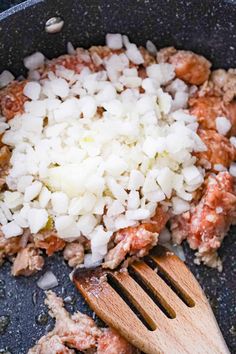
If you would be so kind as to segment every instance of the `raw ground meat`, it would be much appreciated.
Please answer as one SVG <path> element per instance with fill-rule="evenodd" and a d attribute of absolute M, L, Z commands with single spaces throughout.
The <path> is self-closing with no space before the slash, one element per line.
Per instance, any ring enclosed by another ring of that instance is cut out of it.
<path fill-rule="evenodd" d="M 20 238 L 18 237 L 14 237 L 7 239 L 4 236 L 1 230 L 0 232 L 0 265 L 5 261 L 3 260 L 7 257 L 10 257 L 17 253 L 21 248 L 20 243 Z"/>
<path fill-rule="evenodd" d="M 232 145 L 228 139 L 220 134 L 213 130 L 209 130 L 199 129 L 198 134 L 207 147 L 206 151 L 195 153 L 195 155 L 198 159 L 198 163 L 202 166 L 208 170 L 215 171 L 215 165 L 219 164 L 228 169 L 230 165 L 236 158 L 236 148 Z"/>
<path fill-rule="evenodd" d="M 73 243 L 68 243 L 64 250 L 63 255 L 65 260 L 68 261 L 68 265 L 71 267 L 75 267 L 84 262 L 84 246 L 79 242 L 71 242 Z"/>
<path fill-rule="evenodd" d="M 23 275 L 28 276 L 33 274 L 42 269 L 44 265 L 44 259 L 40 254 L 40 250 L 35 248 L 33 244 L 29 244 L 24 248 L 19 251 L 13 263 L 12 270 L 12 275 L 17 276 L 19 275 Z"/>
<path fill-rule="evenodd" d="M 127 255 L 129 256 L 142 257 L 148 253 L 148 251 L 156 245 L 158 240 L 158 235 L 165 225 L 169 218 L 169 215 L 160 207 L 158 207 L 155 216 L 151 219 L 149 223 L 147 222 L 134 227 L 130 227 L 123 229 L 119 231 L 115 234 L 114 242 L 116 246 L 110 250 L 105 258 L 105 261 L 102 267 L 107 268 L 114 269 L 124 260 Z"/>
<path fill-rule="evenodd" d="M 197 117 L 201 128 L 206 129 L 216 130 L 216 126 L 215 121 L 217 117 L 225 117 L 229 119 L 232 125 L 232 127 L 228 135 L 232 136 L 236 134 L 236 102 L 233 102 L 225 104 L 221 96 L 199 96 L 198 94 L 190 98 L 188 103 L 189 105 L 189 110 L 191 114 Z"/>
<path fill-rule="evenodd" d="M 232 101 L 232 100 L 236 98 L 236 69 L 232 69 L 226 70 L 223 69 L 213 70 L 212 72 L 209 80 L 204 83 L 199 92 L 200 95 L 205 95 L 207 94 L 212 95 L 216 95 L 222 97 L 224 103 L 228 103 Z"/>
<path fill-rule="evenodd" d="M 233 177 L 227 172 L 221 172 L 217 175 L 210 175 L 207 180 L 205 189 L 202 197 L 198 204 L 192 207 L 191 211 L 175 217 L 171 221 L 171 228 L 173 241 L 179 244 L 186 238 L 191 248 L 198 251 L 197 255 L 199 259 L 209 266 L 216 266 L 221 267 L 221 263 L 218 261 L 216 252 L 219 248 L 221 244 L 236 216 L 236 195 L 233 183 Z"/>
<path fill-rule="evenodd" d="M 33 237 L 34 243 L 36 248 L 44 249 L 46 253 L 49 257 L 50 256 L 56 252 L 60 251 L 64 249 L 66 245 L 66 242 L 62 239 L 58 237 L 57 233 L 53 230 L 54 231 L 47 231 L 36 234 Z"/>
<path fill-rule="evenodd" d="M 28 354 L 67 354 L 75 353 L 74 349 L 87 353 L 108 354 L 138 354 L 139 352 L 117 333 L 111 329 L 107 328 L 98 328 L 94 321 L 86 315 L 79 312 L 72 315 L 67 312 L 64 308 L 62 299 L 58 297 L 51 290 L 46 293 L 47 296 L 45 302 L 48 306 L 50 310 L 50 314 L 56 321 L 54 329 L 46 335 L 41 338 L 35 346 L 28 351 Z"/>
<path fill-rule="evenodd" d="M 2 189 L 5 184 L 6 180 L 6 176 L 8 175 L 10 158 L 11 158 L 11 153 L 9 149 L 6 145 L 3 145 L 0 149 L 0 190 Z"/>
<path fill-rule="evenodd" d="M 174 65 L 175 69 L 176 76 L 180 79 L 184 81 L 189 84 L 196 85 L 200 85 L 204 83 L 208 79 L 210 75 L 210 71 L 211 63 L 207 59 L 200 55 L 198 55 L 190 51 L 179 50 L 173 55 L 169 57 L 169 62 Z"/>
<path fill-rule="evenodd" d="M 27 82 L 26 80 L 22 81 L 14 81 L 11 83 L 5 88 L 1 90 L 0 91 L 0 110 L 2 115 L 8 120 L 12 119 L 15 115 L 19 114 L 24 112 L 24 103 L 29 100 L 28 97 L 24 96 L 23 91 L 25 86 Z"/>

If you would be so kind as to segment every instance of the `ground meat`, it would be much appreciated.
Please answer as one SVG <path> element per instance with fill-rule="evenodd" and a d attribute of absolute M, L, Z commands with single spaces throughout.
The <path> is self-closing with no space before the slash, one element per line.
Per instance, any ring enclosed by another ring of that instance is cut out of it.
<path fill-rule="evenodd" d="M 75 354 L 75 351 L 72 349 L 70 349 L 63 344 L 62 340 L 59 336 L 55 335 L 51 335 L 51 331 L 50 333 L 42 337 L 35 346 L 28 351 L 28 354 Z"/>
<path fill-rule="evenodd" d="M 219 265 L 216 255 L 216 251 L 220 246 L 236 215 L 236 195 L 233 184 L 233 177 L 227 172 L 220 172 L 217 176 L 213 175 L 210 175 L 206 183 L 206 188 L 200 201 L 197 205 L 193 207 L 191 211 L 179 216 L 177 216 L 171 220 L 171 226 L 173 241 L 180 244 L 186 238 L 189 244 L 192 249 L 198 249 L 197 256 L 206 264 L 210 266 L 215 266 Z"/>
<path fill-rule="evenodd" d="M 229 134 L 229 135 L 234 136 L 236 135 L 236 101 L 232 101 L 232 102 L 227 104 L 226 107 L 226 117 L 229 118 L 230 121 L 232 126 L 230 131 Z"/>
<path fill-rule="evenodd" d="M 64 309 L 62 299 L 56 296 L 53 292 L 49 291 L 45 302 L 48 306 L 50 310 L 50 314 L 56 321 L 55 327 L 53 333 L 59 336 L 62 340 L 64 344 L 70 347 L 81 351 L 96 347 L 97 338 L 101 335 L 101 331 L 96 325 L 94 321 L 89 317 L 79 312 L 71 315 Z"/>
<path fill-rule="evenodd" d="M 225 104 L 221 96 L 202 96 L 196 95 L 190 98 L 188 103 L 189 107 L 189 110 L 191 114 L 196 116 L 201 128 L 206 129 L 212 129 L 216 130 L 216 126 L 215 122 L 216 118 L 224 116 L 229 119 L 232 125 L 231 132 L 230 130 L 229 135 L 235 135 L 236 131 L 236 101 L 229 104 Z"/>
<path fill-rule="evenodd" d="M 148 66 L 156 63 L 156 57 L 151 54 L 150 53 L 147 49 L 143 47 L 139 47 L 139 49 L 143 57 L 144 61 L 143 66 L 146 67 Z"/>
<path fill-rule="evenodd" d="M 219 164 L 227 168 L 229 167 L 232 162 L 236 159 L 236 150 L 234 146 L 230 142 L 227 138 L 219 134 L 213 130 L 207 130 L 199 129 L 198 134 L 207 147 L 207 151 L 199 152 L 194 154 L 198 159 L 198 163 L 207 169 L 214 171 L 216 167 L 215 165 Z M 207 166 L 206 162 L 211 164 Z"/>
<path fill-rule="evenodd" d="M 15 255 L 21 248 L 20 242 L 20 238 L 18 237 L 14 237 L 6 239 L 1 231 L 0 232 L 0 265 L 3 263 L 5 258 L 8 257 Z"/>
<path fill-rule="evenodd" d="M 6 145 L 3 145 L 0 149 L 0 191 L 4 185 L 6 180 L 6 176 L 8 175 L 10 159 L 11 157 L 11 153 L 9 149 Z"/>
<path fill-rule="evenodd" d="M 11 156 L 11 153 L 9 149 L 6 145 L 5 145 L 0 148 L 0 168 L 3 168 L 9 165 L 9 161 Z"/>
<path fill-rule="evenodd" d="M 42 269 L 44 264 L 44 260 L 42 256 L 40 256 L 40 252 L 37 248 L 36 250 L 33 244 L 29 244 L 24 248 L 19 251 L 13 263 L 12 272 L 12 276 L 16 276 L 20 275 L 29 276 L 33 274 Z"/>
<path fill-rule="evenodd" d="M 205 82 L 201 89 L 200 90 L 200 95 L 210 94 L 211 95 L 215 95 L 219 96 L 223 98 L 224 103 L 228 104 L 230 102 L 235 98 L 236 98 L 236 69 L 230 69 L 227 71 L 223 69 L 217 69 L 219 70 L 212 71 L 209 81 Z"/>
<path fill-rule="evenodd" d="M 34 241 L 36 248 L 40 248 L 45 250 L 47 255 L 50 256 L 56 252 L 63 250 L 66 244 L 66 242 L 62 239 L 58 237 L 57 233 L 53 230 L 54 231 L 47 231 L 38 233 L 33 236 Z"/>
<path fill-rule="evenodd" d="M 105 329 L 104 328 L 102 335 L 99 337 L 97 347 L 97 354 L 132 354 L 139 353 L 139 351 L 137 350 L 117 333 L 117 332 L 109 328 Z"/>
<path fill-rule="evenodd" d="M 175 54 L 176 54 L 177 50 L 173 47 L 166 47 L 161 49 L 157 52 L 157 56 L 156 56 L 158 64 L 159 63 L 164 63 L 169 62 L 170 58 Z"/>
<path fill-rule="evenodd" d="M 76 352 L 73 349 L 88 353 L 107 354 L 138 354 L 138 351 L 125 341 L 121 336 L 111 329 L 98 328 L 93 320 L 88 316 L 78 312 L 71 316 L 64 308 L 62 299 L 58 297 L 52 291 L 48 291 L 45 303 L 47 304 L 50 310 L 50 315 L 56 320 L 55 327 L 53 330 L 39 340 L 35 347 L 31 348 L 27 354 L 72 354 Z"/>
<path fill-rule="evenodd" d="M 95 71 L 95 67 L 87 51 L 83 51 L 78 49 L 75 55 L 74 54 L 70 55 L 69 54 L 65 55 L 63 55 L 55 59 L 54 59 L 47 64 L 46 71 L 51 71 L 55 72 L 57 66 L 62 66 L 66 68 L 74 71 L 79 74 L 84 67 L 89 67 L 90 71 Z"/>
<path fill-rule="evenodd" d="M 175 69 L 176 76 L 184 81 L 189 84 L 196 85 L 200 85 L 204 83 L 209 78 L 210 72 L 211 63 L 207 59 L 200 55 L 198 55 L 190 51 L 179 50 L 176 54 L 169 57 L 169 62 L 174 65 Z"/>
<path fill-rule="evenodd" d="M 84 257 L 84 246 L 79 242 L 71 242 L 73 243 L 68 243 L 64 250 L 63 255 L 65 260 L 67 260 L 70 267 L 75 267 L 82 263 L 83 263 Z"/>
<path fill-rule="evenodd" d="M 125 50 L 123 49 L 118 49 L 116 50 L 108 48 L 110 47 L 104 46 L 93 46 L 88 49 L 90 50 L 88 50 L 92 58 L 96 53 L 101 59 L 109 58 L 111 55 L 116 54 L 118 55 L 124 53 Z"/>
<path fill-rule="evenodd" d="M 24 88 L 27 82 L 27 81 L 23 80 L 25 81 L 15 81 L 10 84 L 5 88 L 0 91 L 0 110 L 2 115 L 8 120 L 12 119 L 14 117 L 18 114 L 22 114 L 24 111 L 24 104 L 28 99 L 23 93 Z"/>
<path fill-rule="evenodd" d="M 142 257 L 147 254 L 150 249 L 154 247 L 157 243 L 158 238 L 158 234 L 164 227 L 168 219 L 168 215 L 163 211 L 161 207 L 158 207 L 155 215 L 149 223 L 144 223 L 134 227 L 128 227 L 119 231 L 115 235 L 114 242 L 116 246 L 110 250 L 105 258 L 105 261 L 102 267 L 107 268 L 114 269 L 124 260 L 127 255 L 132 256 L 138 257 Z"/>

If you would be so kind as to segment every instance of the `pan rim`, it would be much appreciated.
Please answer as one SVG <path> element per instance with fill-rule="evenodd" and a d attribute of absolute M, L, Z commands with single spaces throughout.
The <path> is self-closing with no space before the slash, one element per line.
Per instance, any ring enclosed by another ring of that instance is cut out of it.
<path fill-rule="evenodd" d="M 0 22 L 5 19 L 9 17 L 14 14 L 26 9 L 27 8 L 31 7 L 31 6 L 39 4 L 44 2 L 44 0 L 27 0 L 23 2 L 10 8 L 6 10 L 1 13 L 0 14 Z"/>

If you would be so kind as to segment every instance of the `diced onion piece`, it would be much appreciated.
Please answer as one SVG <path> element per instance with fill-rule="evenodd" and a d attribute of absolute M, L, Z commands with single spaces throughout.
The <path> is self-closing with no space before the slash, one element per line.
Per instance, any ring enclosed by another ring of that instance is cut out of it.
<path fill-rule="evenodd" d="M 41 209 L 31 208 L 28 212 L 28 221 L 30 230 L 32 233 L 36 233 L 40 231 L 42 228 L 46 226 L 48 219 L 48 214 L 46 210 L 45 209 Z"/>
<path fill-rule="evenodd" d="M 173 213 L 177 215 L 181 214 L 189 210 L 190 208 L 190 204 L 186 201 L 178 197 L 173 197 L 172 199 Z"/>
<path fill-rule="evenodd" d="M 15 79 L 14 78 L 14 77 L 10 71 L 6 70 L 4 70 L 0 75 L 0 88 L 2 88 L 6 86 Z"/>
<path fill-rule="evenodd" d="M 29 186 L 25 188 L 24 199 L 25 202 L 28 202 L 34 199 L 38 196 L 40 192 L 42 187 L 42 183 L 38 181 L 35 181 Z"/>
<path fill-rule="evenodd" d="M 51 289 L 55 287 L 59 284 L 57 279 L 53 272 L 49 271 L 47 271 L 41 276 L 37 282 L 37 286 L 43 290 L 46 290 Z"/>
<path fill-rule="evenodd" d="M 69 199 L 66 193 L 62 192 L 55 192 L 51 194 L 51 201 L 53 210 L 58 214 L 65 214 L 67 211 L 68 207 Z"/>
<path fill-rule="evenodd" d="M 182 173 L 184 178 L 187 184 L 188 183 L 190 185 L 198 184 L 203 182 L 203 177 L 199 170 L 195 165 L 183 168 Z"/>
<path fill-rule="evenodd" d="M 122 40 L 122 35 L 120 34 L 107 34 L 106 37 L 106 45 L 110 48 L 115 50 L 117 49 L 121 49 L 123 45 Z"/>
<path fill-rule="evenodd" d="M 140 64 L 144 63 L 144 61 L 143 57 L 141 53 L 135 44 L 130 44 L 127 49 L 126 52 L 127 57 L 134 63 L 139 65 Z"/>
<path fill-rule="evenodd" d="M 25 86 L 23 91 L 24 95 L 33 100 L 35 100 L 39 99 L 40 94 L 41 90 L 41 87 L 39 83 L 37 82 L 28 82 Z"/>
<path fill-rule="evenodd" d="M 34 70 L 38 68 L 44 64 L 45 58 L 43 54 L 39 52 L 35 52 L 35 53 L 31 55 L 24 58 L 24 65 L 27 69 L 32 70 Z"/>
<path fill-rule="evenodd" d="M 217 117 L 215 121 L 216 123 L 216 128 L 219 134 L 224 135 L 226 135 L 230 130 L 232 126 L 231 122 L 230 121 L 230 120 L 225 117 Z"/>
<path fill-rule="evenodd" d="M 4 234 L 5 237 L 8 238 L 15 237 L 21 235 L 23 233 L 23 229 L 17 225 L 18 224 L 14 221 L 12 221 L 2 226 L 1 229 Z"/>
<path fill-rule="evenodd" d="M 232 162 L 234 163 L 231 163 L 229 170 L 230 174 L 234 177 L 236 177 L 236 163 Z"/>
<path fill-rule="evenodd" d="M 143 184 L 145 179 L 143 174 L 138 170 L 132 170 L 130 174 L 128 188 L 130 190 L 138 190 Z"/>
<path fill-rule="evenodd" d="M 148 40 L 146 43 L 146 48 L 149 52 L 150 54 L 155 55 L 157 54 L 157 49 L 155 45 L 152 41 Z"/>
<path fill-rule="evenodd" d="M 56 78 L 52 80 L 50 84 L 51 84 L 51 88 L 53 92 L 55 95 L 60 97 L 63 98 L 67 97 L 69 93 L 69 85 L 65 79 L 60 78 Z"/>
<path fill-rule="evenodd" d="M 140 208 L 139 209 L 133 210 L 128 210 L 126 211 L 126 215 L 127 219 L 132 220 L 144 220 L 150 217 L 150 211 L 146 209 Z"/>
<path fill-rule="evenodd" d="M 73 217 L 68 215 L 62 215 L 64 216 L 60 216 L 56 217 L 55 222 L 55 227 L 58 232 L 59 236 L 60 237 L 65 239 L 69 241 L 71 241 L 77 238 L 79 238 L 80 234 L 79 226 L 78 225 L 75 221 Z"/>

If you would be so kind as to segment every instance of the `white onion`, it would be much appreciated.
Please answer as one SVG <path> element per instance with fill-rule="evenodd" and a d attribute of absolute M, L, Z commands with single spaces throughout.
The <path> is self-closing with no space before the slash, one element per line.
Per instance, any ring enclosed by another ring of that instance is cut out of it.
<path fill-rule="evenodd" d="M 230 139 L 229 139 L 231 144 L 236 148 L 236 137 L 230 137 Z"/>
<path fill-rule="evenodd" d="M 141 208 L 134 210 L 130 210 L 126 211 L 126 215 L 127 219 L 132 220 L 144 220 L 150 217 L 150 211 L 146 209 Z"/>
<path fill-rule="evenodd" d="M 72 43 L 70 42 L 68 42 L 67 45 L 67 53 L 71 55 L 74 55 L 76 52 L 74 47 Z"/>
<path fill-rule="evenodd" d="M 24 201 L 27 202 L 28 202 L 36 198 L 39 194 L 42 188 L 42 183 L 38 181 L 35 181 L 30 185 L 25 188 L 24 195 Z"/>
<path fill-rule="evenodd" d="M 155 45 L 152 41 L 148 40 L 146 43 L 146 48 L 149 52 L 150 53 L 153 55 L 156 55 L 157 53 L 157 49 Z"/>
<path fill-rule="evenodd" d="M 214 164 L 213 168 L 215 169 L 213 170 L 220 172 L 225 171 L 228 169 L 226 167 L 221 164 Z"/>
<path fill-rule="evenodd" d="M 10 71 L 6 70 L 4 70 L 0 75 L 0 88 L 2 88 L 6 86 L 14 80 L 14 76 L 13 75 Z"/>
<path fill-rule="evenodd" d="M 30 230 L 32 233 L 36 233 L 46 226 L 48 219 L 48 214 L 46 210 L 45 209 L 41 209 L 31 208 L 28 212 L 28 221 Z"/>
<path fill-rule="evenodd" d="M 174 78 L 175 74 L 174 67 L 172 64 L 165 63 L 162 63 L 158 64 L 153 64 L 147 67 L 147 69 L 146 69 L 148 77 L 155 79 L 161 84 L 166 84 Z"/>
<path fill-rule="evenodd" d="M 184 213 L 190 209 L 190 204 L 186 201 L 180 198 L 176 197 L 174 197 L 173 199 L 172 197 L 173 213 L 177 215 Z"/>
<path fill-rule="evenodd" d="M 33 100 L 37 100 L 39 98 L 41 90 L 41 85 L 39 83 L 35 82 L 28 82 L 25 86 L 23 91 L 24 95 Z"/>
<path fill-rule="evenodd" d="M 59 284 L 57 279 L 53 272 L 51 271 L 47 271 L 41 276 L 37 282 L 37 286 L 43 290 L 46 290 L 51 289 L 55 287 Z"/>
<path fill-rule="evenodd" d="M 234 177 L 236 177 L 236 163 L 232 162 L 234 163 L 231 163 L 229 170 L 230 174 Z"/>
<path fill-rule="evenodd" d="M 122 38 L 121 34 L 107 34 L 106 37 L 106 44 L 109 48 L 117 50 L 115 49 L 121 49 L 123 45 L 122 42 Z"/>
<path fill-rule="evenodd" d="M 20 227 L 19 227 L 15 221 L 12 221 L 2 226 L 1 229 L 3 233 L 6 238 L 9 238 L 21 235 L 23 233 L 23 229 Z"/>
<path fill-rule="evenodd" d="M 225 117 L 217 117 L 215 121 L 216 123 L 216 128 L 219 134 L 224 135 L 226 135 L 229 131 L 231 129 L 232 125 L 230 121 L 230 120 Z"/>
<path fill-rule="evenodd" d="M 130 44 L 127 49 L 126 52 L 127 57 L 134 63 L 140 65 L 138 64 L 142 64 L 144 61 L 144 60 L 141 53 L 138 49 L 136 45 L 134 44 Z"/>
<path fill-rule="evenodd" d="M 55 95 L 60 97 L 63 98 L 68 96 L 69 92 L 69 86 L 66 80 L 65 80 L 61 78 L 56 78 L 50 82 L 51 87 L 52 91 Z"/>
<path fill-rule="evenodd" d="M 38 68 L 44 64 L 45 58 L 43 54 L 39 52 L 35 52 L 35 53 L 31 55 L 24 58 L 24 65 L 27 69 L 32 70 L 34 70 Z"/>
<path fill-rule="evenodd" d="M 51 200 L 53 211 L 58 214 L 64 214 L 67 212 L 69 201 L 69 199 L 66 193 L 60 192 L 55 192 L 51 194 Z"/>

